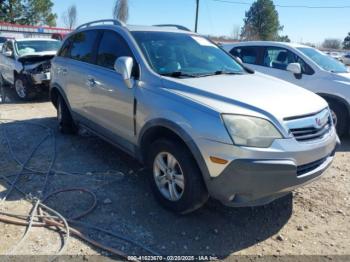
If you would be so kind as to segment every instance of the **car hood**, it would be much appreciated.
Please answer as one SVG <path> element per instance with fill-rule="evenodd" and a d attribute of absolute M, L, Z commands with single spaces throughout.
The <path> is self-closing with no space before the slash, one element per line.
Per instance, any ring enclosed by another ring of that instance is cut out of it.
<path fill-rule="evenodd" d="M 266 115 L 271 115 L 281 120 L 288 117 L 300 116 L 318 112 L 327 107 L 327 103 L 322 98 L 315 94 L 302 88 L 284 81 L 259 73 L 254 74 L 232 75 L 220 75 L 207 77 L 179 79 L 164 77 L 164 87 L 173 92 L 206 105 L 221 113 L 243 113 L 236 110 L 241 109 L 257 112 Z"/>
<path fill-rule="evenodd" d="M 40 61 L 49 60 L 53 58 L 56 54 L 58 52 L 54 51 L 46 51 L 46 52 L 28 53 L 23 55 L 18 58 L 18 61 L 23 62 L 36 62 Z"/>

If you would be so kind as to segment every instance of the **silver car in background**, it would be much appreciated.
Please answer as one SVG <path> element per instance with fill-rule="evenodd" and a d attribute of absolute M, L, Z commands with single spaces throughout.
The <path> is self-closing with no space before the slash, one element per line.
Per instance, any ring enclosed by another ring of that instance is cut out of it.
<path fill-rule="evenodd" d="M 82 126 L 117 146 L 147 166 L 150 183 L 156 198 L 165 207 L 177 213 L 187 213 L 201 207 L 210 196 L 229 206 L 250 206 L 266 204 L 319 177 L 331 165 L 338 140 L 327 103 L 321 97 L 289 83 L 249 70 L 210 41 L 181 27 L 171 26 L 127 26 L 117 20 L 103 20 L 89 23 L 81 26 L 67 37 L 57 55 L 52 62 L 51 100 L 57 109 L 59 128 L 64 133 L 73 133 Z"/>

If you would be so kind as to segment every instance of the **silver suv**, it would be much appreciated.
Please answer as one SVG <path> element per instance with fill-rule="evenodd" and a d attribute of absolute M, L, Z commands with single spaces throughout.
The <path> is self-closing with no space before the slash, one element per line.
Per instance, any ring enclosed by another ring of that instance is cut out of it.
<path fill-rule="evenodd" d="M 179 213 L 186 213 L 201 207 L 210 196 L 229 206 L 250 206 L 266 204 L 319 177 L 331 165 L 338 140 L 327 103 L 320 97 L 308 91 L 288 83 L 250 70 L 210 41 L 181 27 L 171 26 L 127 26 L 115 20 L 102 20 L 82 25 L 67 37 L 52 64 L 51 99 L 58 112 L 59 129 L 64 133 L 75 132 L 80 125 L 122 149 L 149 167 L 149 177 L 155 196 L 163 206 Z"/>

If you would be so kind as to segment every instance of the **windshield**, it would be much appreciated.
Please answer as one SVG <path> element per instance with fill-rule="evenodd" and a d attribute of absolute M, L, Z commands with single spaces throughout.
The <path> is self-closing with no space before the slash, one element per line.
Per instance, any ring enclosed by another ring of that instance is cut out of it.
<path fill-rule="evenodd" d="M 337 73 L 344 73 L 348 72 L 347 68 L 340 62 L 317 50 L 312 48 L 298 48 L 300 51 L 312 60 L 323 69 L 330 72 Z"/>
<path fill-rule="evenodd" d="M 17 52 L 20 56 L 28 54 L 34 54 L 40 52 L 56 51 L 58 50 L 60 46 L 60 42 L 58 41 L 37 40 L 36 41 L 30 40 L 32 41 L 19 41 L 15 44 Z"/>
<path fill-rule="evenodd" d="M 149 64 L 158 74 L 176 77 L 197 77 L 215 74 L 241 74 L 245 72 L 243 68 L 229 55 L 206 39 L 199 36 L 179 33 L 163 32 L 132 32 L 133 35 L 147 60 Z"/>

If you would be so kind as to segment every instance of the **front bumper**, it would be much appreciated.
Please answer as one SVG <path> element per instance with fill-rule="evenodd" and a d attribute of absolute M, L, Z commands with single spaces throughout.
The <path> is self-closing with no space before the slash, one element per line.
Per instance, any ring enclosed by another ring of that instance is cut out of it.
<path fill-rule="evenodd" d="M 205 179 L 206 184 L 210 195 L 214 198 L 220 201 L 225 205 L 238 207 L 243 206 L 256 206 L 266 204 L 288 193 L 301 186 L 311 182 L 320 177 L 323 173 L 331 164 L 335 154 L 336 146 L 340 143 L 334 130 L 332 133 L 321 141 L 313 143 L 306 143 L 302 144 L 285 140 L 280 142 L 289 146 L 284 147 L 278 146 L 279 150 L 269 150 L 249 149 L 248 153 L 245 149 L 237 149 L 235 158 L 221 171 L 219 175 Z M 211 164 L 211 170 L 218 171 L 213 166 Z M 290 147 L 289 144 L 296 144 Z M 227 149 L 225 155 L 227 156 Z M 227 144 L 224 148 L 227 148 Z"/>

